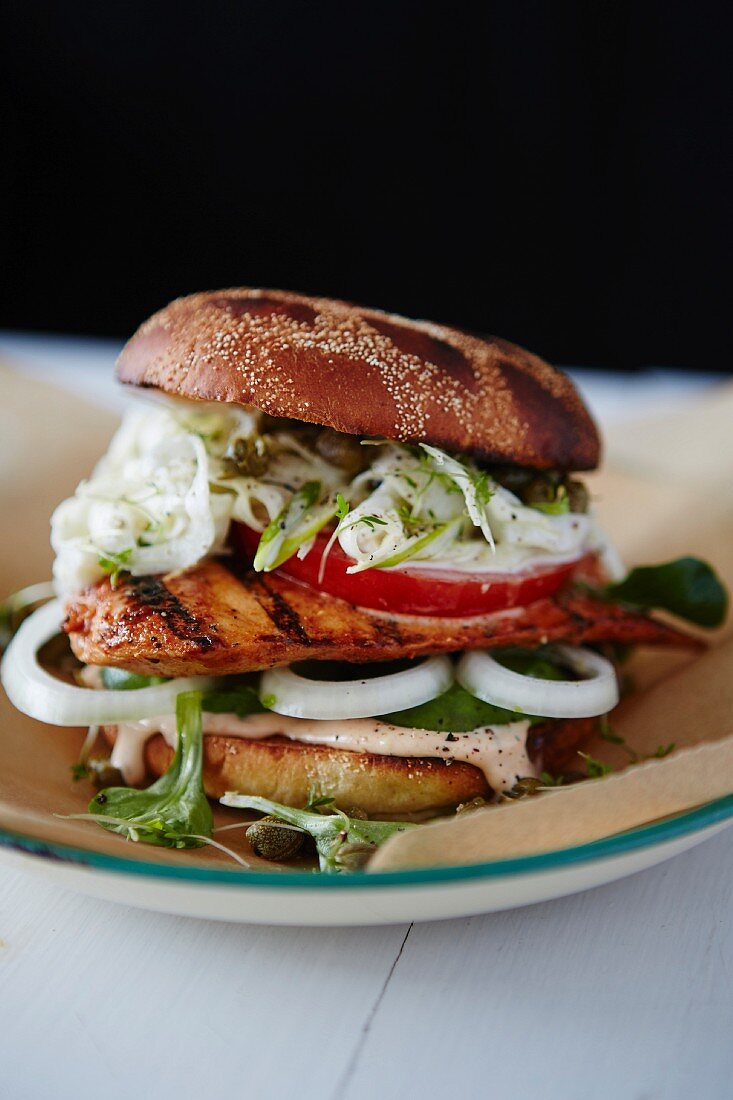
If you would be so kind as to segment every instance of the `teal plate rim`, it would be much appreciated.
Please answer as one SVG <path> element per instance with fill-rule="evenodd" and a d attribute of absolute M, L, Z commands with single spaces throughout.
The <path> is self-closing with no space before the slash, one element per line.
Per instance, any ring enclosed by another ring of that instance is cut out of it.
<path fill-rule="evenodd" d="M 322 875 L 316 872 L 267 872 L 201 868 L 127 859 L 33 837 L 0 827 L 0 846 L 28 855 L 104 871 L 184 882 L 198 882 L 256 889 L 260 887 L 326 889 L 357 889 L 457 882 L 554 870 L 575 864 L 613 857 L 680 838 L 733 818 L 733 794 L 673 817 L 593 842 L 533 855 L 478 863 L 348 875 Z"/>

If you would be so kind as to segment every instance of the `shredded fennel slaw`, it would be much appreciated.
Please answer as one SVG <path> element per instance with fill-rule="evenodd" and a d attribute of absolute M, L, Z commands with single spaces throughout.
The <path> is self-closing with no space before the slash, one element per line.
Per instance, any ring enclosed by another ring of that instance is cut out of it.
<path fill-rule="evenodd" d="M 57 508 L 51 520 L 55 586 L 60 596 L 67 596 L 111 573 L 152 574 L 187 568 L 209 555 L 223 552 L 232 520 L 264 533 L 254 566 L 268 572 L 296 553 L 301 557 L 312 551 L 317 532 L 335 522 L 334 536 L 353 563 L 348 572 L 402 565 L 490 572 L 515 571 L 532 564 L 567 561 L 590 549 L 604 549 L 606 542 L 590 514 L 546 514 L 526 504 L 467 460 L 461 461 L 425 443 L 417 447 L 388 442 L 365 441 L 360 471 L 320 454 L 315 442 L 317 431 L 303 432 L 297 423 L 269 422 L 256 410 L 233 405 L 171 401 L 143 403 L 129 412 L 91 477 Z"/>

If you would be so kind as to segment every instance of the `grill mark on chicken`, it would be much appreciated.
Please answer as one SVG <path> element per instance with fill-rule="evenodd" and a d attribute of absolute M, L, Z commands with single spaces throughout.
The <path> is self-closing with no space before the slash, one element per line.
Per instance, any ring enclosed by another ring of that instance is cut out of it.
<path fill-rule="evenodd" d="M 149 623 L 152 613 L 165 620 L 166 627 L 179 639 L 194 643 L 202 649 L 208 649 L 216 645 L 218 640 L 204 628 L 203 624 L 164 583 L 164 579 L 156 576 L 144 576 L 129 579 L 123 587 L 123 592 L 129 599 L 124 615 L 125 626 L 131 628 L 140 623 Z M 158 644 L 159 639 L 151 634 L 151 641 Z"/>
<path fill-rule="evenodd" d="M 257 581 L 261 594 L 259 598 L 260 605 L 271 620 L 276 628 L 294 642 L 307 646 L 311 646 L 311 639 L 302 624 L 299 615 L 282 593 L 274 590 L 264 577 L 258 576 Z"/>

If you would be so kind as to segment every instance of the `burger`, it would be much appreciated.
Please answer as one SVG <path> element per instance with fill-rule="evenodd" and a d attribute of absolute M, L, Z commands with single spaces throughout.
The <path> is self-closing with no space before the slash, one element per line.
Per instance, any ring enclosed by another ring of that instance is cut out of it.
<path fill-rule="evenodd" d="M 211 836 L 211 813 L 205 797 L 273 813 L 294 830 L 324 807 L 352 823 L 373 820 L 366 847 L 380 838 L 379 821 L 408 822 L 510 797 L 587 773 L 582 747 L 618 704 L 618 659 L 631 645 L 700 646 L 699 638 L 650 608 L 712 627 L 725 615 L 725 594 L 710 567 L 692 558 L 627 571 L 597 520 L 581 474 L 598 466 L 600 446 L 597 428 L 569 378 L 536 356 L 506 341 L 336 301 L 280 291 L 243 288 L 197 294 L 177 300 L 144 323 L 121 352 L 118 379 L 139 396 L 94 472 L 52 515 L 55 599 L 27 617 L 3 659 L 3 684 L 17 707 L 48 723 L 87 726 L 109 746 L 98 775 L 117 781 L 95 794 L 89 814 L 128 838 L 188 847 Z M 77 662 L 72 682 L 38 658 L 44 644 L 63 629 Z"/>

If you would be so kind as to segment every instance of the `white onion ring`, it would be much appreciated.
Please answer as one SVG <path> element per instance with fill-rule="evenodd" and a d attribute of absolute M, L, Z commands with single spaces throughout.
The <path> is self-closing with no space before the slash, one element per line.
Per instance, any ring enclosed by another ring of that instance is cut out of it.
<path fill-rule="evenodd" d="M 323 720 L 365 718 L 410 708 L 429 701 L 446 691 L 453 681 L 453 668 L 448 656 L 434 656 L 416 666 L 396 673 L 362 680 L 338 681 L 316 681 L 299 675 L 290 668 L 275 668 L 263 672 L 260 683 L 260 699 L 274 698 L 276 702 L 267 704 L 274 712 L 291 717 Z"/>
<path fill-rule="evenodd" d="M 60 726 L 84 726 L 143 719 L 175 711 L 175 701 L 178 694 L 191 690 L 204 690 L 212 684 L 214 678 L 200 676 L 172 680 L 166 683 L 133 690 L 97 690 L 77 687 L 57 679 L 42 668 L 37 659 L 38 650 L 59 632 L 64 613 L 60 601 L 54 600 L 40 608 L 25 620 L 8 646 L 0 668 L 0 677 L 9 699 L 17 709 L 37 720 Z"/>
<path fill-rule="evenodd" d="M 465 653 L 457 665 L 456 678 L 461 685 L 474 696 L 486 702 L 511 710 L 520 710 L 525 714 L 553 718 L 578 718 L 595 716 L 607 713 L 618 703 L 619 695 L 615 669 L 611 662 L 593 651 L 579 647 L 557 646 L 556 650 L 563 662 L 579 674 L 588 678 L 575 681 L 553 681 L 525 676 L 504 667 L 487 652 L 473 651 Z"/>

